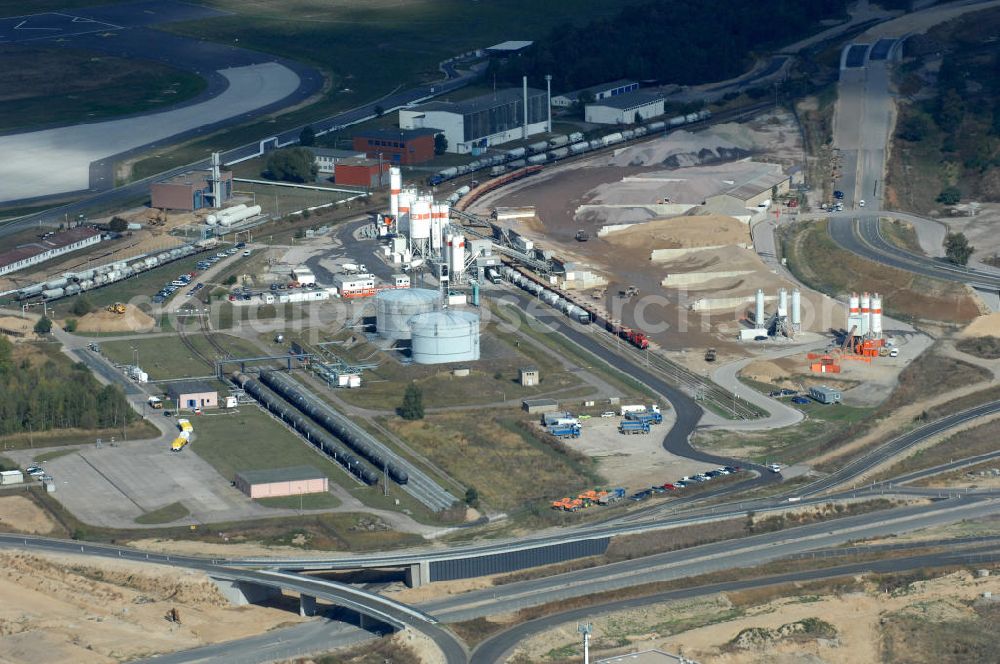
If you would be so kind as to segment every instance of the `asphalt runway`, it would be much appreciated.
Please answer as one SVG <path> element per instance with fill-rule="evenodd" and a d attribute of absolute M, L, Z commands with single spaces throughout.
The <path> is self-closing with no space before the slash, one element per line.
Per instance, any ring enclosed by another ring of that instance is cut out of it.
<path fill-rule="evenodd" d="M 301 79 L 292 71 L 276 62 L 220 71 L 230 84 L 220 95 L 197 104 L 152 114 L 93 124 L 85 124 L 0 137 L 0 152 L 7 156 L 0 164 L 1 199 L 16 200 L 88 189 L 90 185 L 91 163 L 184 133 L 200 127 L 227 119 L 241 119 L 258 109 L 286 98 L 298 89 Z"/>

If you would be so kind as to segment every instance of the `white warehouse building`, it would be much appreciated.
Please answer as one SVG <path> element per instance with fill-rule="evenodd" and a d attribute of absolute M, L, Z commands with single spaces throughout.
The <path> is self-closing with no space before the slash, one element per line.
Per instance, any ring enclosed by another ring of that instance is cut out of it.
<path fill-rule="evenodd" d="M 510 88 L 459 102 L 435 101 L 399 110 L 399 125 L 401 129 L 415 129 L 430 128 L 440 130 L 448 140 L 448 152 L 464 154 L 472 152 L 474 148 L 483 148 L 504 143 L 522 138 L 525 126 L 524 91 L 520 88 Z M 527 136 L 546 132 L 548 119 L 548 96 L 546 91 L 527 88 Z"/>
<path fill-rule="evenodd" d="M 603 99 L 585 106 L 585 120 L 590 123 L 616 125 L 630 125 L 635 123 L 637 113 L 643 121 L 664 115 L 664 98 L 658 94 L 639 90 Z"/>
<path fill-rule="evenodd" d="M 639 89 L 639 82 L 623 79 L 618 80 L 560 94 L 552 97 L 551 104 L 555 107 L 570 107 L 582 99 L 592 98 L 595 103 L 604 99 L 625 94 Z"/>

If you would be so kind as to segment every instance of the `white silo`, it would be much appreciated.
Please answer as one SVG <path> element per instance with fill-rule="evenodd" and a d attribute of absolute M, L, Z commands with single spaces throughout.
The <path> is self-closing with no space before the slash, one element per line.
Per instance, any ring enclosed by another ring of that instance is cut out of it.
<path fill-rule="evenodd" d="M 410 211 L 410 237 L 413 242 L 429 240 L 431 231 L 431 217 L 432 213 L 430 200 L 421 196 L 413 204 Z"/>
<path fill-rule="evenodd" d="M 861 324 L 860 319 L 860 300 L 857 293 L 852 293 L 849 299 L 849 303 L 847 325 L 847 331 L 849 332 L 854 328 L 856 334 L 860 329 Z"/>
<path fill-rule="evenodd" d="M 794 330 L 797 331 L 801 328 L 801 292 L 798 288 L 792 290 L 791 299 L 791 322 Z"/>
<path fill-rule="evenodd" d="M 882 299 L 880 294 L 874 293 L 871 298 L 870 307 L 871 307 L 870 316 L 870 333 L 877 338 L 881 337 L 883 332 L 882 325 Z"/>
<path fill-rule="evenodd" d="M 778 304 L 777 313 L 779 317 L 787 317 L 788 313 L 788 294 L 786 288 L 781 288 L 778 292 Z"/>
<path fill-rule="evenodd" d="M 860 336 L 864 336 L 868 334 L 870 329 L 870 315 L 871 311 L 870 300 L 870 294 L 866 292 L 861 294 L 860 303 L 860 324 L 857 334 Z"/>
<path fill-rule="evenodd" d="M 402 233 L 407 232 L 409 228 L 410 218 L 411 206 L 416 197 L 416 192 L 411 189 L 403 189 L 399 195 L 397 225 L 397 233 Z"/>
<path fill-rule="evenodd" d="M 758 289 L 756 293 L 755 303 L 754 320 L 755 326 L 760 329 L 764 324 L 764 320 L 765 312 L 764 314 L 765 298 L 763 289 Z"/>
<path fill-rule="evenodd" d="M 397 167 L 390 167 L 390 214 L 394 219 L 398 219 L 399 211 L 399 197 L 402 187 L 401 169 Z"/>
<path fill-rule="evenodd" d="M 461 280 L 461 276 L 464 272 L 465 268 L 465 238 L 461 235 L 456 235 L 451 237 L 449 244 L 449 267 L 452 278 L 457 280 Z"/>
<path fill-rule="evenodd" d="M 449 207 L 446 203 L 432 206 L 431 233 L 431 248 L 435 254 L 440 253 L 442 242 L 442 235 L 448 219 Z"/>

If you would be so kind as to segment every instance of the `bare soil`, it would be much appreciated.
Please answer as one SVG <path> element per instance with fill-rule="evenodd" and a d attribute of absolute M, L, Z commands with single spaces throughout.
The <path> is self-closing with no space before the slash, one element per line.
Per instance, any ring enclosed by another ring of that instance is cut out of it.
<path fill-rule="evenodd" d="M 100 664 L 117 662 L 250 636 L 301 619 L 286 608 L 253 606 L 231 607 L 207 577 L 194 571 L 84 557 L 2 552 L 0 556 L 0 592 L 6 601 L 0 603 L 0 642 L 6 662 L 75 662 Z M 170 609 L 179 611 L 181 623 L 169 622 L 165 616 Z"/>
<path fill-rule="evenodd" d="M 154 319 L 134 305 L 126 305 L 126 310 L 124 314 L 119 314 L 103 310 L 93 312 L 78 319 L 77 332 L 149 332 L 157 325 Z"/>
<path fill-rule="evenodd" d="M 720 215 L 694 215 L 655 220 L 633 226 L 606 236 L 608 242 L 620 248 L 638 251 L 651 251 L 657 249 L 687 248 L 726 245 L 747 245 L 751 240 L 748 226 L 731 217 Z"/>
<path fill-rule="evenodd" d="M 44 535 L 52 533 L 57 527 L 47 513 L 26 496 L 14 495 L 7 495 L 0 498 L 0 529 L 22 533 Z"/>

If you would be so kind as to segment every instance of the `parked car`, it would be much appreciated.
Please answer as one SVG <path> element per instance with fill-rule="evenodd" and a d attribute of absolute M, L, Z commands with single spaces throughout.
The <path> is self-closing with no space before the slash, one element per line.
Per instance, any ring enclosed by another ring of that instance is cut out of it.
<path fill-rule="evenodd" d="M 653 486 L 648 489 L 654 493 L 659 494 L 665 493 L 667 491 L 664 487 L 660 486 Z"/>
<path fill-rule="evenodd" d="M 164 410 L 161 414 L 165 417 L 173 417 L 174 413 L 173 412 L 168 410 Z"/>
<path fill-rule="evenodd" d="M 669 483 L 665 483 L 662 487 L 667 490 L 670 491 L 675 490 L 678 488 L 675 484 Z"/>
<path fill-rule="evenodd" d="M 793 396 L 797 394 L 797 391 L 785 388 L 781 390 L 782 397 L 783 396 Z"/>
<path fill-rule="evenodd" d="M 807 404 L 811 401 L 809 398 L 802 396 L 796 396 L 791 399 L 792 402 L 796 404 Z"/>
<path fill-rule="evenodd" d="M 678 480 L 673 483 L 674 487 L 678 489 L 684 488 L 688 486 L 688 482 L 684 480 Z"/>
<path fill-rule="evenodd" d="M 251 250 L 244 250 L 242 255 L 245 257 L 247 257 L 251 256 Z"/>
<path fill-rule="evenodd" d="M 241 249 L 245 247 L 246 245 L 246 243 L 241 241 L 236 244 L 236 248 Z"/>
<path fill-rule="evenodd" d="M 630 496 L 630 500 L 638 502 L 648 499 L 653 493 L 649 490 L 644 490 L 634 494 Z"/>
<path fill-rule="evenodd" d="M 768 396 L 773 398 L 774 397 L 780 397 L 782 394 L 780 390 L 776 390 L 778 391 L 772 391 L 768 393 Z"/>
<path fill-rule="evenodd" d="M 778 473 L 782 470 L 782 466 L 781 465 L 776 463 L 766 465 L 767 469 L 774 473 Z"/>
<path fill-rule="evenodd" d="M 617 415 L 612 411 L 606 411 L 602 413 L 601 412 L 601 417 L 604 418 L 613 418 Z"/>

